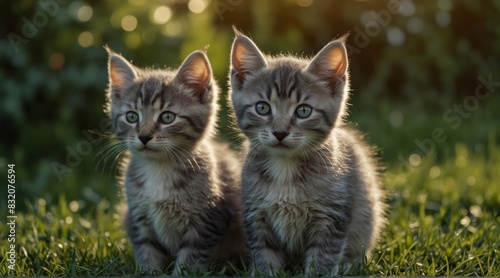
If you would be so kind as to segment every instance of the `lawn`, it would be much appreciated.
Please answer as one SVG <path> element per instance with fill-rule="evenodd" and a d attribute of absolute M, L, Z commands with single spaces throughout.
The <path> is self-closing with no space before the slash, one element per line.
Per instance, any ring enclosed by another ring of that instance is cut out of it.
<path fill-rule="evenodd" d="M 457 131 L 448 127 L 441 117 L 441 113 L 414 116 L 420 108 L 414 105 L 398 106 L 405 124 L 376 123 L 372 114 L 380 115 L 379 122 L 394 114 L 383 103 L 372 110 L 353 107 L 351 120 L 358 122 L 359 128 L 368 134 L 368 139 L 378 145 L 383 163 L 386 167 L 383 177 L 389 208 L 387 213 L 388 223 L 381 241 L 371 259 L 361 268 L 351 270 L 347 275 L 442 276 L 499 276 L 500 271 L 500 148 L 496 132 L 499 100 L 496 96 L 465 120 Z M 50 203 L 43 199 L 27 201 L 27 211 L 17 213 L 16 228 L 16 262 L 13 272 L 8 269 L 8 244 L 0 245 L 0 275 L 91 276 L 141 275 L 138 266 L 134 263 L 132 251 L 123 228 L 122 216 L 117 212 L 116 207 L 104 198 L 92 205 L 81 200 L 66 200 L 63 196 Z M 432 137 L 432 130 L 442 126 L 449 138 L 443 143 L 434 143 L 433 149 L 425 152 L 416 145 L 414 139 L 424 140 Z M 7 227 L 2 224 L 2 240 L 7 239 Z M 190 273 L 198 275 L 218 275 L 222 273 L 211 272 L 207 273 Z M 244 276 L 249 272 L 242 271 L 236 274 Z M 2 221 L 7 220 L 4 212 Z"/>
<path fill-rule="evenodd" d="M 371 259 L 345 275 L 444 276 L 500 276 L 500 31 L 498 19 L 500 1 L 441 0 L 437 1 L 384 1 L 244 0 L 82 1 L 46 0 L 42 1 L 2 1 L 1 15 L 4 38 L 0 43 L 2 66 L 0 70 L 0 176 L 4 183 L 0 195 L 0 275 L 43 276 L 106 276 L 141 275 L 123 227 L 123 217 L 117 209 L 121 194 L 116 186 L 116 162 L 106 156 L 108 121 L 103 109 L 108 81 L 106 45 L 141 67 L 175 68 L 194 50 L 206 49 L 214 76 L 221 88 L 220 133 L 223 140 L 238 144 L 234 131 L 228 128 L 228 111 L 225 106 L 233 27 L 252 37 L 262 51 L 271 55 L 288 54 L 312 57 L 329 41 L 344 34 L 350 33 L 347 43 L 352 94 L 348 120 L 366 135 L 366 140 L 377 147 L 377 155 L 383 167 L 382 180 L 387 193 L 387 226 Z M 15 164 L 16 186 L 15 237 L 11 236 L 7 180 L 8 164 Z M 223 275 L 217 271 L 190 275 Z M 16 263 L 10 265 L 11 244 Z M 236 275 L 247 276 L 247 271 L 237 270 Z"/>

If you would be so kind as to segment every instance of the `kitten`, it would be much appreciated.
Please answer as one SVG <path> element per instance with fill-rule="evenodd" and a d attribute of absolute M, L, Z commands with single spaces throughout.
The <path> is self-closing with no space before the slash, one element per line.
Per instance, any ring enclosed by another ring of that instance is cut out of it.
<path fill-rule="evenodd" d="M 241 228 L 241 199 L 240 178 L 241 166 L 236 154 L 226 146 L 213 140 L 218 98 L 218 88 L 213 78 L 209 61 L 203 52 L 197 51 L 188 56 L 177 71 L 167 70 L 139 69 L 128 62 L 121 56 L 109 50 L 109 110 L 115 134 L 123 148 L 129 149 L 130 160 L 126 165 L 125 185 L 128 208 L 126 216 L 126 230 L 136 257 L 144 271 L 165 270 L 169 265 L 174 264 L 173 275 L 181 275 L 184 269 L 206 270 L 218 258 L 222 259 L 243 253 L 244 240 Z"/>
<path fill-rule="evenodd" d="M 230 81 L 232 102 L 238 127 L 249 140 L 249 148 L 242 174 L 242 190 L 245 232 L 251 260 L 251 268 L 259 274 L 273 275 L 275 270 L 292 267 L 298 263 L 306 275 L 336 275 L 341 265 L 348 267 L 354 263 L 361 262 L 364 254 L 369 255 L 380 234 L 384 221 L 383 193 L 378 178 L 378 168 L 374 160 L 371 148 L 361 141 L 359 133 L 347 127 L 343 122 L 349 90 L 348 77 L 348 62 L 344 38 L 329 43 L 310 61 L 289 56 L 270 57 L 264 56 L 249 38 L 238 33 L 232 47 Z"/>

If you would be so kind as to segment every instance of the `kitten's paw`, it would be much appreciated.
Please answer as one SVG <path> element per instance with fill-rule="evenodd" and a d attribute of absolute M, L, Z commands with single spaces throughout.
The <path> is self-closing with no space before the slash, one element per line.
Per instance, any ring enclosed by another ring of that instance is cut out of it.
<path fill-rule="evenodd" d="M 309 277 L 326 276 L 328 277 L 339 276 L 339 272 L 340 268 L 339 264 L 336 264 L 330 267 L 319 267 L 312 265 L 306 268 L 304 272 L 304 276 Z"/>
<path fill-rule="evenodd" d="M 266 270 L 258 270 L 254 269 L 251 271 L 250 276 L 255 277 L 277 277 L 277 271 L 276 271 L 271 268 L 270 268 Z"/>
<path fill-rule="evenodd" d="M 172 273 L 172 276 L 183 276 L 184 274 L 185 268 L 181 266 L 177 265 L 176 265 Z"/>
<path fill-rule="evenodd" d="M 150 274 L 158 274 L 162 272 L 163 268 L 159 265 L 154 265 L 145 263 L 141 263 L 140 265 L 141 273 Z"/>

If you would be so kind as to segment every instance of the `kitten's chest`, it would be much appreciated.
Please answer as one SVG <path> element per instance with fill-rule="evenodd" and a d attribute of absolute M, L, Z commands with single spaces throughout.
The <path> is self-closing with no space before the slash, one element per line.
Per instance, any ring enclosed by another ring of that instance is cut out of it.
<path fill-rule="evenodd" d="M 185 175 L 181 175 L 179 171 L 172 167 L 168 167 L 161 165 L 141 165 L 139 166 L 134 166 L 129 171 L 126 182 L 127 194 L 131 199 L 139 199 L 145 202 L 156 202 L 168 200 L 178 201 L 188 198 L 189 179 Z"/>
<path fill-rule="evenodd" d="M 177 252 L 179 248 L 179 245 L 183 238 L 190 237 L 192 232 L 192 228 L 200 221 L 200 213 L 199 209 L 184 202 L 166 201 L 155 203 L 149 204 L 149 214 L 151 218 L 151 224 L 161 242 L 170 248 L 173 253 Z"/>
<path fill-rule="evenodd" d="M 244 193 L 249 197 L 256 197 L 254 205 L 258 206 L 258 210 L 262 213 L 266 222 L 266 226 L 271 227 L 274 235 L 282 247 L 292 253 L 302 253 L 305 249 L 307 239 L 314 233 L 315 221 L 318 215 L 323 215 L 326 210 L 332 194 L 332 187 L 335 182 L 329 175 L 325 174 L 312 173 L 305 169 L 300 168 L 292 162 L 275 163 L 270 167 L 267 168 L 267 172 L 260 172 L 252 176 Z"/>
<path fill-rule="evenodd" d="M 267 224 L 272 227 L 272 229 L 276 237 L 283 247 L 287 248 L 289 252 L 300 252 L 304 249 L 310 220 L 311 218 L 311 213 L 309 205 L 305 203 L 299 203 L 301 204 L 294 203 L 278 202 L 273 204 L 269 203 L 264 210 L 266 216 Z"/>
<path fill-rule="evenodd" d="M 304 248 L 311 215 L 309 196 L 305 194 L 303 184 L 297 183 L 275 183 L 269 185 L 268 190 L 261 201 L 261 209 L 265 216 L 267 223 L 272 229 L 278 241 L 282 246 L 287 248 L 289 252 L 300 252 Z"/>

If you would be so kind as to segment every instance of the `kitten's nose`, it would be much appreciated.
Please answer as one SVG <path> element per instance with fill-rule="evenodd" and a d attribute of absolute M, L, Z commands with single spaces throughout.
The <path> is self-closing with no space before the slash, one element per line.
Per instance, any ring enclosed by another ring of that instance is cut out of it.
<path fill-rule="evenodd" d="M 290 134 L 286 131 L 275 131 L 277 132 L 273 132 L 273 135 L 281 142 L 285 137 L 289 135 Z"/>
<path fill-rule="evenodd" d="M 148 135 L 141 135 L 138 137 L 141 142 L 145 145 L 152 139 L 152 137 Z"/>

